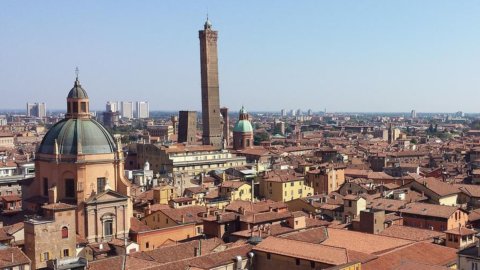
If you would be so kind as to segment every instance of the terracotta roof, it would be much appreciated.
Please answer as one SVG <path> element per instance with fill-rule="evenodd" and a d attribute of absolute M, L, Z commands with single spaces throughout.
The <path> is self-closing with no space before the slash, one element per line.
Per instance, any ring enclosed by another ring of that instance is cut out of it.
<path fill-rule="evenodd" d="M 11 235 L 15 233 L 24 228 L 24 224 L 23 222 L 19 222 L 14 224 L 13 224 L 9 226 L 5 226 L 2 228 L 0 228 L 0 230 L 2 230 L 6 232 L 7 234 Z"/>
<path fill-rule="evenodd" d="M 20 265 L 29 264 L 31 263 L 30 259 L 18 248 L 14 247 L 1 247 L 0 250 L 0 267 L 4 268 L 16 266 Z"/>
<path fill-rule="evenodd" d="M 92 261 L 88 263 L 88 270 L 105 270 L 122 269 L 123 260 L 125 256 L 114 256 L 103 259 Z M 145 269 L 153 266 L 158 265 L 158 263 L 129 256 L 126 256 L 126 265 L 125 270 L 134 269 Z"/>
<path fill-rule="evenodd" d="M 362 265 L 362 270 L 393 269 L 397 269 L 398 266 L 401 266 L 402 262 L 408 261 L 431 265 L 447 266 L 456 262 L 457 258 L 456 249 L 446 247 L 435 244 L 423 242 L 419 242 L 412 245 L 409 245 L 385 254 L 374 260 Z"/>
<path fill-rule="evenodd" d="M 241 181 L 225 181 L 220 184 L 220 187 L 225 188 L 232 188 L 237 189 L 244 185 L 249 185 L 248 183 Z"/>
<path fill-rule="evenodd" d="M 475 209 L 471 211 L 468 216 L 468 220 L 471 222 L 475 221 L 480 220 L 480 209 Z"/>
<path fill-rule="evenodd" d="M 380 235 L 397 238 L 409 240 L 414 241 L 420 241 L 431 240 L 436 237 L 442 237 L 446 235 L 441 232 L 430 230 L 425 229 L 421 229 L 413 227 L 397 225 L 392 225 L 386 228 L 378 234 Z"/>
<path fill-rule="evenodd" d="M 393 212 L 398 210 L 403 207 L 407 204 L 407 202 L 402 200 L 387 199 L 381 198 L 377 198 L 373 200 L 367 205 L 367 208 L 372 208 L 376 210 L 382 210 L 389 211 Z"/>
<path fill-rule="evenodd" d="M 193 201 L 196 199 L 189 197 L 176 197 L 178 198 L 174 198 L 170 200 L 176 203 L 180 203 L 185 202 Z M 164 208 L 162 209 L 166 209 L 168 208 Z"/>
<path fill-rule="evenodd" d="M 9 235 L 5 229 L 4 231 L 2 227 L 0 230 L 0 241 L 5 241 L 9 240 L 8 241 L 13 239 L 13 238 L 10 234 Z"/>
<path fill-rule="evenodd" d="M 470 197 L 480 197 L 480 186 L 478 185 L 460 184 L 454 184 L 454 186 L 458 188 L 460 191 L 461 192 L 469 196 Z"/>
<path fill-rule="evenodd" d="M 195 257 L 195 248 L 198 248 L 201 244 L 201 251 L 203 255 L 208 254 L 213 252 L 215 248 L 225 243 L 221 239 L 217 238 L 212 238 L 205 240 L 195 240 L 187 242 L 164 246 L 153 250 L 149 251 L 138 252 L 130 254 L 130 257 L 138 258 L 143 260 L 154 261 L 162 264 Z"/>
<path fill-rule="evenodd" d="M 355 201 L 360 199 L 361 197 L 357 195 L 350 194 L 343 197 L 344 200 L 351 200 Z"/>
<path fill-rule="evenodd" d="M 42 206 L 42 208 L 50 210 L 64 210 L 75 209 L 76 207 L 76 206 L 64 203 L 51 203 L 53 204 L 49 204 Z"/>
<path fill-rule="evenodd" d="M 433 192 L 440 196 L 446 196 L 459 193 L 460 192 L 458 188 L 451 184 L 444 182 L 433 177 L 428 178 L 414 179 L 414 181 L 424 186 L 429 189 Z"/>
<path fill-rule="evenodd" d="M 171 209 L 173 208 L 159 210 L 159 212 L 161 212 L 168 217 L 175 221 L 179 224 L 182 223 L 182 215 L 183 217 L 185 222 L 183 223 L 201 223 L 202 221 L 202 217 L 198 214 L 205 212 L 206 212 L 206 208 L 203 206 L 198 206 L 194 205 L 196 206 L 190 206 L 179 208 Z"/>
<path fill-rule="evenodd" d="M 341 265 L 350 262 L 347 254 L 347 250 L 342 248 L 332 247 L 314 244 L 282 238 L 275 237 L 271 236 L 262 241 L 253 248 L 254 251 L 259 251 L 308 260 L 322 263 L 330 265 Z"/>
<path fill-rule="evenodd" d="M 414 202 L 416 203 L 411 203 L 407 204 L 405 208 L 398 211 L 405 214 L 411 214 L 423 216 L 435 217 L 444 218 L 448 218 L 456 212 L 460 208 L 453 206 L 439 205 Z"/>
<path fill-rule="evenodd" d="M 252 246 L 247 244 L 239 243 L 241 244 L 225 245 L 226 249 L 215 252 L 209 253 L 201 256 L 180 260 L 173 262 L 154 267 L 147 268 L 150 270 L 169 270 L 200 269 L 204 270 L 209 269 L 215 269 L 224 265 L 230 264 L 233 262 L 233 258 L 237 256 L 242 256 L 243 259 L 246 259 L 248 252 L 251 252 Z"/>
<path fill-rule="evenodd" d="M 6 195 L 1 197 L 2 200 L 8 202 L 20 201 L 23 199 L 20 196 L 16 195 Z"/>
<path fill-rule="evenodd" d="M 285 219 L 291 216 L 291 212 L 286 211 L 288 212 L 265 212 L 241 216 L 240 220 L 243 222 L 256 224 L 261 223 L 277 221 Z"/>
<path fill-rule="evenodd" d="M 352 250 L 369 254 L 376 254 L 376 255 L 384 253 L 399 247 L 407 245 L 412 243 L 412 241 L 384 236 L 339 229 L 328 228 L 328 238 L 321 244 L 323 245 L 347 248 L 350 250 Z"/>
<path fill-rule="evenodd" d="M 473 235 L 477 233 L 477 231 L 475 230 L 464 227 L 460 227 L 445 231 L 445 233 L 450 234 L 458 235 L 462 236 L 469 235 Z"/>
<path fill-rule="evenodd" d="M 303 175 L 299 174 L 292 170 L 287 170 L 283 171 L 279 170 L 274 170 L 276 171 L 267 172 L 262 178 L 263 181 L 272 182 L 284 182 L 299 181 L 304 179 Z"/>
<path fill-rule="evenodd" d="M 208 192 L 207 191 L 207 189 L 201 186 L 196 186 L 198 187 L 193 187 L 185 188 L 185 192 L 188 191 L 193 194 L 204 193 Z"/>
<path fill-rule="evenodd" d="M 315 228 L 298 232 L 283 235 L 280 237 L 288 239 L 305 242 L 317 244 L 321 243 L 327 239 L 328 235 L 327 228 L 323 227 L 319 228 Z"/>
<path fill-rule="evenodd" d="M 131 217 L 130 220 L 130 231 L 133 232 L 140 232 L 152 230 L 152 229 L 141 221 L 134 217 Z"/>
<path fill-rule="evenodd" d="M 252 203 L 251 201 L 236 200 L 232 202 L 225 208 L 226 211 L 230 211 L 237 212 L 239 213 L 241 208 L 245 209 L 248 212 L 252 212 L 257 213 L 262 212 L 266 212 L 270 211 L 270 208 L 274 210 L 279 209 L 286 209 L 287 205 L 283 202 L 278 202 L 270 200 L 260 201 Z"/>

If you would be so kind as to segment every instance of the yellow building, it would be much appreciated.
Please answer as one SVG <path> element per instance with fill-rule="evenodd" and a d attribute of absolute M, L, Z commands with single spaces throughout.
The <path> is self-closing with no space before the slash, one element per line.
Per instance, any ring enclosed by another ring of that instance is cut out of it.
<path fill-rule="evenodd" d="M 245 182 L 239 181 L 224 181 L 219 187 L 219 197 L 226 198 L 230 199 L 230 201 L 239 200 L 252 200 L 252 190 L 251 185 Z"/>
<path fill-rule="evenodd" d="M 305 185 L 303 176 L 292 171 L 272 171 L 266 173 L 259 178 L 260 188 L 260 196 L 269 199 L 276 201 L 284 201 L 284 202 L 296 199 L 313 195 L 314 191 L 312 187 Z"/>
<path fill-rule="evenodd" d="M 166 205 L 170 202 L 168 201 L 177 197 L 177 195 L 175 187 L 168 185 L 162 185 L 157 187 L 153 188 L 153 198 L 155 203 L 158 204 L 162 204 Z"/>

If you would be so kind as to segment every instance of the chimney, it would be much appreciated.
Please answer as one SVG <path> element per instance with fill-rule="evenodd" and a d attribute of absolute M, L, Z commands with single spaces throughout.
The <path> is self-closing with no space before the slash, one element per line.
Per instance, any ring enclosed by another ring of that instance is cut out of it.
<path fill-rule="evenodd" d="M 181 223 L 184 224 L 185 222 L 185 216 L 183 215 L 181 215 Z"/>
<path fill-rule="evenodd" d="M 54 186 L 48 190 L 48 194 L 49 204 L 52 204 L 57 202 L 57 190 L 56 186 Z"/>

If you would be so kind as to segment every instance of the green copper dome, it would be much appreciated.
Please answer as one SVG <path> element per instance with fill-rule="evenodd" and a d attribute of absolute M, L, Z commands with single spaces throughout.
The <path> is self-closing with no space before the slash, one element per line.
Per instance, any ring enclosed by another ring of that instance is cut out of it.
<path fill-rule="evenodd" d="M 241 133 L 253 132 L 253 128 L 249 120 L 239 120 L 235 125 L 233 131 L 234 132 L 243 132 Z"/>
<path fill-rule="evenodd" d="M 112 153 L 116 150 L 114 139 L 110 134 L 101 124 L 94 120 L 89 118 L 84 119 L 78 118 L 69 119 L 67 118 L 56 123 L 47 133 L 43 139 L 38 149 L 37 153 L 44 154 L 55 154 L 55 141 L 57 142 L 58 148 L 58 154 L 70 155 L 85 154 L 99 154 Z"/>

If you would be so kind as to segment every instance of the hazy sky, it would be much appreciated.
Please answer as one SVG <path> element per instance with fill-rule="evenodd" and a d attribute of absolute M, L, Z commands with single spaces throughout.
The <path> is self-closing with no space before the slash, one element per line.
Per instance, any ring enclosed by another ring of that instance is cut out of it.
<path fill-rule="evenodd" d="M 92 108 L 103 109 L 107 100 L 148 100 L 152 110 L 200 110 L 200 75 L 198 30 L 203 27 L 207 11 L 215 29 L 219 31 L 219 69 L 221 105 L 237 111 L 243 103 L 248 110 L 272 110 L 298 108 L 334 111 L 407 111 L 480 112 L 480 1 L 433 0 L 411 1 L 318 1 L 223 1 L 157 1 L 63 1 L 14 1 L 0 0 L 0 109 L 24 108 L 27 101 L 45 101 L 49 109 L 64 109 L 66 94 L 73 85 L 75 66 L 80 67 L 80 79 L 90 98 Z"/>

